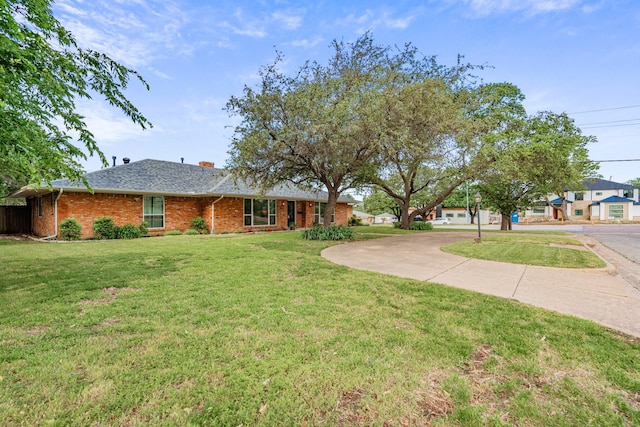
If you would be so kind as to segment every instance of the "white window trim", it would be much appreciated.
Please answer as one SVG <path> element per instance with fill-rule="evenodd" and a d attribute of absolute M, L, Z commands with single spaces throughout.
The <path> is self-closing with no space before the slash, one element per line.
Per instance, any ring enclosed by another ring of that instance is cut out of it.
<path fill-rule="evenodd" d="M 163 196 L 148 196 L 146 194 L 143 198 L 142 211 L 143 209 L 143 221 L 146 221 L 146 217 L 148 216 L 152 216 L 156 217 L 161 215 L 157 214 L 146 214 L 145 211 L 145 205 L 146 207 L 145 199 L 149 197 L 152 197 L 157 198 L 162 197 L 162 227 L 153 227 L 149 226 L 148 229 L 152 230 L 154 229 L 158 230 L 159 229 L 164 229 L 166 225 L 166 220 L 165 216 L 166 208 L 166 198 Z"/>
<path fill-rule="evenodd" d="M 314 223 L 318 224 L 322 224 L 324 222 L 320 220 L 321 215 L 320 214 L 320 207 L 321 205 L 325 205 L 325 212 L 327 203 L 325 202 L 315 202 L 314 207 Z M 335 222 L 335 207 L 331 219 L 331 223 L 334 224 Z"/>
<path fill-rule="evenodd" d="M 243 199 L 243 227 L 272 227 L 277 226 L 277 199 L 255 199 Z M 267 224 L 254 225 L 254 221 L 253 208 L 254 200 L 267 200 Z M 245 205 L 247 200 L 251 202 L 251 211 L 248 215 L 245 210 Z M 245 220 L 248 216 L 251 220 L 251 225 L 245 224 Z M 272 214 L 270 206 L 272 200 L 274 207 L 274 211 Z M 269 223 L 272 215 L 274 219 L 274 223 L 272 224 Z"/>

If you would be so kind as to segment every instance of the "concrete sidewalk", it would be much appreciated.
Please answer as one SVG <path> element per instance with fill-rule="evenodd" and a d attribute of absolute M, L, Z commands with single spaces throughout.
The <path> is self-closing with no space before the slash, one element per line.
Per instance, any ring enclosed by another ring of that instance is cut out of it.
<path fill-rule="evenodd" d="M 443 284 L 515 300 L 536 306 L 591 320 L 633 336 L 640 337 L 640 291 L 631 284 L 637 277 L 628 276 L 631 267 L 625 266 L 626 277 L 620 274 L 617 267 L 625 262 L 616 254 L 586 236 L 575 236 L 607 263 L 607 267 L 600 269 L 567 269 L 531 266 L 479 260 L 448 254 L 440 250 L 441 246 L 457 241 L 474 239 L 468 232 L 439 232 L 410 234 L 349 243 L 333 246 L 322 251 L 322 256 L 334 263 L 360 269 Z"/>

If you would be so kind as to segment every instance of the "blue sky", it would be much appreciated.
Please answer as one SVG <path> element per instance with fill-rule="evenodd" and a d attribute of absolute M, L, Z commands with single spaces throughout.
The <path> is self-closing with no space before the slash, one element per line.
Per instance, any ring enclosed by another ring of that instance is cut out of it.
<path fill-rule="evenodd" d="M 150 158 L 196 164 L 203 159 L 224 167 L 236 119 L 222 110 L 231 95 L 241 95 L 244 85 L 257 86 L 259 68 L 273 61 L 276 49 L 285 55 L 284 70 L 292 73 L 307 59 L 324 62 L 331 53 L 329 46 L 333 39 L 352 41 L 368 30 L 376 42 L 383 45 L 412 43 L 426 56 L 437 55 L 439 63 L 453 66 L 459 53 L 470 63 L 492 66 L 480 73 L 485 82 L 509 82 L 518 86 L 526 96 L 525 106 L 529 114 L 544 110 L 570 113 L 585 134 L 595 135 L 599 141 L 589 147 L 592 160 L 640 159 L 640 3 L 636 0 L 537 0 L 319 1 L 311 2 L 286 1 L 106 0 L 58 0 L 54 5 L 54 15 L 75 35 L 80 45 L 103 51 L 122 63 L 139 71 L 152 87 L 148 92 L 133 82 L 127 94 L 155 126 L 144 132 L 100 99 L 83 102 L 79 106 L 106 157 L 139 159 Z M 619 183 L 640 176 L 640 162 L 602 162 L 600 174 Z M 88 171 L 101 168 L 97 157 L 84 162 Z"/>

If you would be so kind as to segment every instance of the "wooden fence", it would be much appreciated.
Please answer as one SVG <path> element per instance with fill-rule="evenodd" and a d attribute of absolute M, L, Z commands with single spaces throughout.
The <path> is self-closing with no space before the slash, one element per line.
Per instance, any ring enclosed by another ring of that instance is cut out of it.
<path fill-rule="evenodd" d="M 27 206 L 0 206 L 0 234 L 23 234 L 31 232 L 31 221 L 29 207 Z"/>

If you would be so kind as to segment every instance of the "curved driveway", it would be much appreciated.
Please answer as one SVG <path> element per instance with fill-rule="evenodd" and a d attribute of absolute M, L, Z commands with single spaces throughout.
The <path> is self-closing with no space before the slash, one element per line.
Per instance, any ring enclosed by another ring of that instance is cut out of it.
<path fill-rule="evenodd" d="M 510 299 L 591 320 L 633 336 L 640 337 L 640 290 L 631 283 L 638 280 L 637 269 L 622 257 L 587 236 L 575 236 L 608 263 L 606 268 L 598 269 L 568 269 L 530 266 L 472 259 L 446 253 L 440 250 L 441 246 L 454 242 L 474 238 L 469 232 L 440 232 L 436 233 L 417 233 L 349 243 L 333 246 L 322 251 L 322 256 L 334 263 L 354 268 L 443 284 Z"/>

